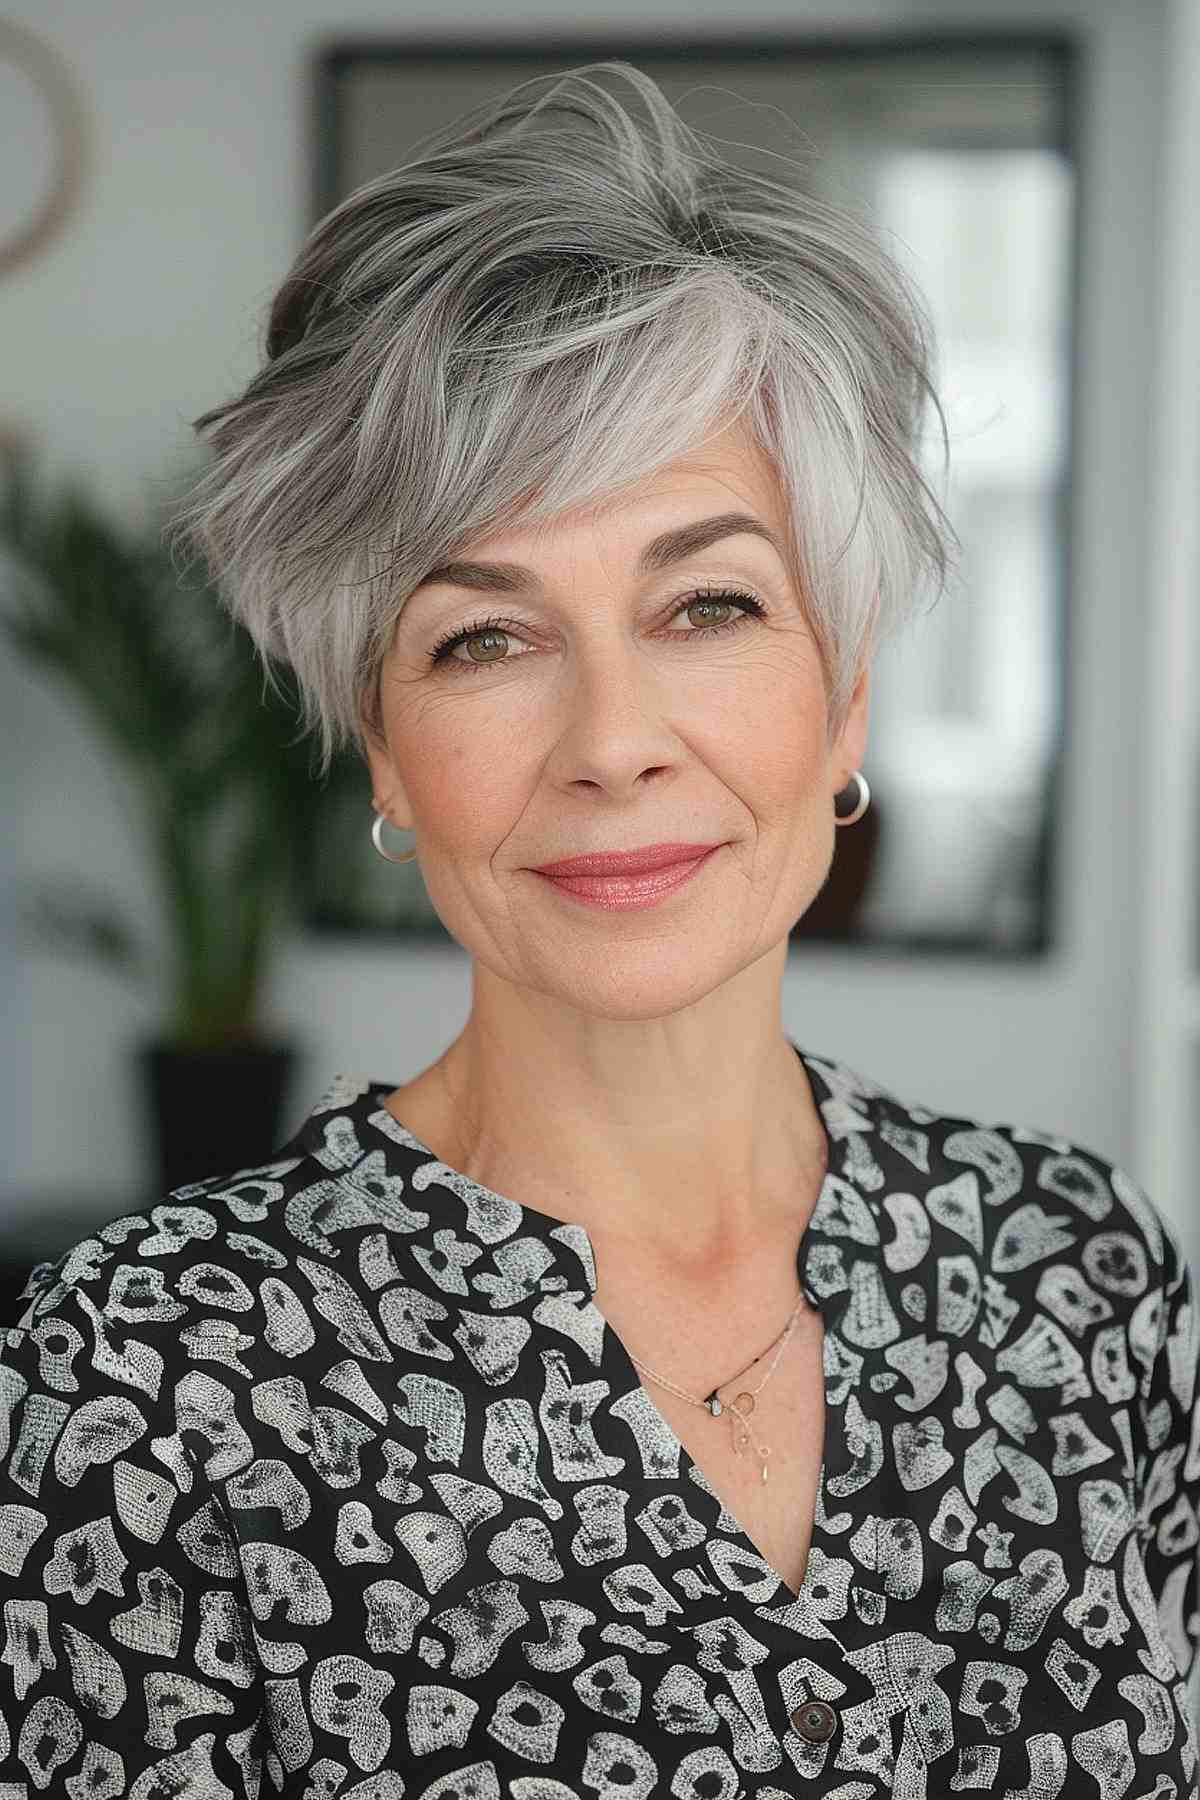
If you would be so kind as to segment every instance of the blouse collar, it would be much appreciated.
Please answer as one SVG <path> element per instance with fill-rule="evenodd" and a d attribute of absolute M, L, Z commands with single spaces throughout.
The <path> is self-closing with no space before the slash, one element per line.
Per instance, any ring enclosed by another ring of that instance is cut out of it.
<path fill-rule="evenodd" d="M 435 1184 L 454 1193 L 465 1207 L 467 1231 L 487 1245 L 518 1237 L 539 1239 L 557 1261 L 562 1247 L 575 1253 L 589 1299 L 597 1287 L 595 1250 L 586 1228 L 500 1194 L 450 1166 L 390 1113 L 383 1101 L 400 1084 L 339 1072 L 276 1160 L 305 1153 L 370 1194 L 386 1226 L 392 1213 L 401 1230 L 418 1230 L 428 1221 L 417 1208 L 419 1194 Z M 909 1166 L 922 1164 L 923 1134 L 915 1129 L 914 1120 L 928 1117 L 885 1106 L 884 1091 L 836 1060 L 806 1052 L 789 1039 L 807 1076 L 827 1140 L 827 1167 L 818 1199 L 797 1248 L 797 1269 L 806 1300 L 821 1309 L 850 1299 L 852 1265 L 883 1261 L 881 1199 L 886 1180 L 877 1155 L 891 1145 L 902 1151 Z M 885 1126 L 886 1143 L 880 1142 L 880 1124 Z M 883 1271 L 874 1269 L 874 1288 Z"/>

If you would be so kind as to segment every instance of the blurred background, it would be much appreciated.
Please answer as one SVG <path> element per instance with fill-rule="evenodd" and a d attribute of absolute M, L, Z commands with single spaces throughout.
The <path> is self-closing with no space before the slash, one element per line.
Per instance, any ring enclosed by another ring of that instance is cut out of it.
<path fill-rule="evenodd" d="M 794 932 L 783 1004 L 788 1035 L 928 1107 L 1066 1135 L 1120 1164 L 1153 1196 L 1200 1267 L 1200 966 L 1196 619 L 1200 588 L 1200 15 L 1182 0 L 1062 0 L 1055 4 L 762 4 L 755 13 L 688 0 L 612 0 L 594 14 L 533 0 L 501 17 L 479 0 L 443 0 L 435 11 L 380 1 L 205 4 L 24 0 L 0 13 L 0 500 L 0 726 L 4 755 L 0 945 L 7 1079 L 0 1087 L 0 1306 L 9 1307 L 33 1262 L 188 1180 L 268 1159 L 340 1071 L 399 1085 L 437 1057 L 467 1017 L 470 964 L 430 910 L 417 869 L 375 856 L 367 772 L 348 761 L 319 789 L 287 706 L 273 699 L 195 571 L 182 588 L 158 546 L 162 517 L 201 466 L 188 421 L 238 388 L 257 367 L 265 308 L 313 220 L 444 119 L 541 71 L 619 56 L 652 73 L 685 116 L 764 169 L 866 212 L 922 288 L 935 326 L 952 461 L 945 488 L 936 420 L 927 422 L 928 470 L 964 543 L 958 582 L 877 664 L 867 773 L 875 803 L 863 824 L 841 834 L 831 883 Z"/>

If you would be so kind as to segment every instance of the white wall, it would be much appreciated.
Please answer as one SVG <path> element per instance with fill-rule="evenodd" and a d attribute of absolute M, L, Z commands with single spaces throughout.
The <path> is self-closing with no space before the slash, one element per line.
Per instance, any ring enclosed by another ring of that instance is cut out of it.
<path fill-rule="evenodd" d="M 1148 388 L 1154 346 L 1136 335 L 1158 267 L 1158 127 L 1163 86 L 1163 14 L 1158 0 L 1063 0 L 1052 6 L 830 4 L 777 0 L 754 15 L 762 27 L 1077 23 L 1088 35 L 1090 92 L 1082 122 L 1085 238 L 1070 707 L 1072 724 L 1063 833 L 1062 949 L 1030 966 L 806 951 L 792 961 L 785 997 L 786 1027 L 807 1049 L 836 1055 L 922 1104 L 1062 1131 L 1139 1173 L 1132 1159 L 1131 1063 L 1137 975 L 1134 861 L 1140 807 L 1142 624 L 1139 599 L 1146 552 Z M 10 0 L 7 15 L 37 28 L 67 56 L 93 109 L 93 157 L 81 210 L 52 249 L 0 282 L 4 419 L 24 420 L 46 448 L 49 471 L 74 470 L 132 518 L 158 493 L 172 493 L 191 452 L 188 420 L 232 391 L 254 368 L 262 314 L 308 224 L 307 54 L 331 34 L 606 34 L 732 30 L 736 9 L 684 0 L 614 0 L 565 20 L 555 0 L 495 11 L 479 0 L 444 0 L 435 10 L 362 0 L 348 13 L 323 0 L 187 5 L 177 0 Z M 16 1197 L 74 1185 L 140 1198 L 147 1170 L 132 1047 L 158 1024 L 154 995 L 125 989 L 105 973 L 17 944 L 11 914 L 19 884 L 36 874 L 86 870 L 148 930 L 158 930 L 132 814 L 117 771 L 54 683 L 12 665 L 0 667 L 7 865 L 0 874 L 0 977 L 11 1013 L 9 1079 L 0 1085 L 1 1184 Z M 301 1034 L 309 1055 L 290 1109 L 298 1121 L 334 1071 L 347 1068 L 399 1083 L 435 1057 L 466 1016 L 466 958 L 386 946 L 346 948 L 301 939 L 286 946 L 272 981 L 269 1022 Z"/>

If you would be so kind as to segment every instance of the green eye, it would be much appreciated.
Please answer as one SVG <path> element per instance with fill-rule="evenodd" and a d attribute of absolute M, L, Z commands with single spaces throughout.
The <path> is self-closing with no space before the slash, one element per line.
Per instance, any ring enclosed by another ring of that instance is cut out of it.
<path fill-rule="evenodd" d="M 470 622 L 446 633 L 429 652 L 429 665 L 459 672 L 470 672 L 518 659 L 503 654 L 482 658 L 459 658 L 451 654 L 460 644 L 489 639 L 500 649 L 505 639 L 520 632 L 520 622 L 501 617 L 492 616 Z M 739 630 L 749 619 L 763 617 L 766 609 L 754 594 L 738 589 L 699 590 L 682 598 L 674 616 L 695 606 L 734 606 L 737 610 L 734 617 L 715 624 L 701 626 L 694 630 L 668 634 L 682 638 L 707 638 L 722 632 Z"/>

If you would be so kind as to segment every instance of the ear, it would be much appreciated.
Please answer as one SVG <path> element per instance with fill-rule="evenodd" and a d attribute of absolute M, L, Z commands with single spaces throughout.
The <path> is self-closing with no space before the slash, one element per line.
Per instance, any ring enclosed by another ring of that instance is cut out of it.
<path fill-rule="evenodd" d="M 384 813 L 394 825 L 402 829 L 411 829 L 407 796 L 400 780 L 387 742 L 374 731 L 364 715 L 363 722 L 363 737 L 366 760 L 371 782 L 373 802 L 377 811 Z"/>
<path fill-rule="evenodd" d="M 833 746 L 831 757 L 831 765 L 835 779 L 834 791 L 839 792 L 862 765 L 868 738 L 871 670 L 869 665 L 865 665 L 854 688 L 844 722 Z"/>

